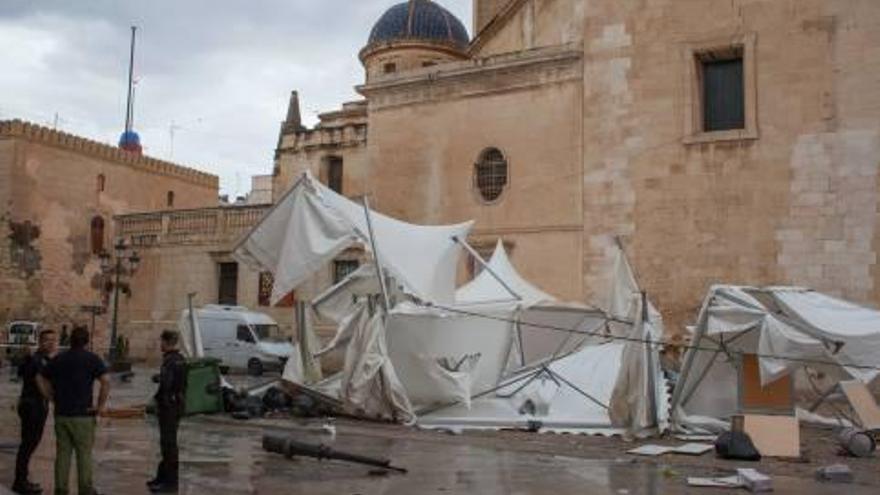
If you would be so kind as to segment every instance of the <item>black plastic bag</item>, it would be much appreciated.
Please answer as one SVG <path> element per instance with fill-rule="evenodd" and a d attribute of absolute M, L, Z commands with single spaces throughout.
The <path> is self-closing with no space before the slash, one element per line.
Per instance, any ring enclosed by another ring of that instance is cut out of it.
<path fill-rule="evenodd" d="M 722 433 L 715 441 L 715 450 L 718 457 L 724 459 L 732 460 L 757 461 L 761 461 L 761 455 L 754 445 L 750 437 L 744 432 L 731 431 Z"/>

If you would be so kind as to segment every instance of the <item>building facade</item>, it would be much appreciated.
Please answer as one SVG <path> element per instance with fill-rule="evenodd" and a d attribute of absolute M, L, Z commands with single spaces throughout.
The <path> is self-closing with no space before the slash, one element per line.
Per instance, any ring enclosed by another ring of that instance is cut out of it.
<path fill-rule="evenodd" d="M 217 203 L 218 177 L 47 128 L 19 121 L 0 121 L 0 323 L 18 319 L 39 321 L 58 330 L 63 325 L 91 324 L 91 317 L 82 311 L 82 306 L 106 306 L 108 301 L 99 260 L 101 252 L 111 251 L 117 236 L 113 230 L 114 215 L 141 211 L 212 206 Z M 104 339 L 107 318 L 98 317 L 98 337 Z"/>
<path fill-rule="evenodd" d="M 566 299 L 604 304 L 616 238 L 622 238 L 645 290 L 666 317 L 669 330 L 678 334 L 695 315 L 705 291 L 714 283 L 804 285 L 867 304 L 880 303 L 880 273 L 877 269 L 880 142 L 880 32 L 872 27 L 880 20 L 880 3 L 866 0 L 475 0 L 472 36 L 436 1 L 410 0 L 379 14 L 361 52 L 365 83 L 356 89 L 364 98 L 322 115 L 316 128 L 305 128 L 299 118 L 299 96 L 294 92 L 277 146 L 272 196 L 277 201 L 305 169 L 348 196 L 370 195 L 373 208 L 411 222 L 431 224 L 477 220 L 471 243 L 486 254 L 503 238 L 519 271 L 547 292 Z M 306 299 L 357 263 L 364 253 L 348 253 L 297 294 Z M 461 266 L 461 282 L 473 274 L 472 266 Z"/>
<path fill-rule="evenodd" d="M 436 46 L 436 29 L 413 34 L 426 1 L 406 2 L 410 14 L 399 35 L 370 41 L 361 54 L 365 67 L 364 101 L 347 105 L 364 109 L 359 118 L 367 136 L 345 148 L 343 183 L 355 194 L 370 193 L 378 210 L 415 222 L 442 223 L 476 219 L 475 243 L 490 247 L 499 236 L 510 242 L 518 269 L 545 289 L 563 298 L 602 302 L 615 236 L 623 237 L 645 287 L 677 329 L 691 317 L 709 285 L 716 282 L 805 285 L 871 304 L 880 300 L 877 265 L 877 169 L 880 158 L 880 66 L 872 62 L 880 50 L 880 34 L 870 28 L 880 15 L 880 5 L 867 1 L 660 0 L 627 2 L 608 0 L 475 0 L 475 34 L 463 54 L 435 64 L 396 63 L 404 70 L 386 69 L 386 60 L 418 57 L 412 48 L 420 35 Z M 340 143 L 329 138 L 308 150 L 293 144 L 326 130 L 323 123 L 316 129 L 283 133 L 276 178 L 276 197 L 304 167 L 320 174 Z M 494 178 L 488 155 L 506 170 Z M 494 181 L 504 182 L 499 193 L 482 194 Z M 371 33 L 395 30 L 383 25 L 385 14 Z M 377 66 L 367 56 L 376 52 L 385 57 Z"/>

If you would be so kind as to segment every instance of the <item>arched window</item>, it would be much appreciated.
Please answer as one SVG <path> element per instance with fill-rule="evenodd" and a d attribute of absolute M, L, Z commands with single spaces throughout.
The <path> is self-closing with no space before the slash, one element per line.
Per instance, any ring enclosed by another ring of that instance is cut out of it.
<path fill-rule="evenodd" d="M 168 191 L 166 197 L 166 206 L 170 208 L 174 208 L 175 193 L 172 191 Z"/>
<path fill-rule="evenodd" d="M 106 183 L 106 179 L 104 174 L 99 174 L 97 177 L 97 192 L 104 192 L 105 190 Z"/>
<path fill-rule="evenodd" d="M 104 230 L 105 224 L 103 218 L 99 216 L 94 216 L 91 221 L 90 228 L 91 252 L 95 255 L 100 255 L 104 250 Z"/>
<path fill-rule="evenodd" d="M 493 202 L 499 199 L 508 183 L 508 163 L 502 152 L 496 148 L 487 148 L 480 155 L 474 169 L 474 183 L 482 199 L 487 202 Z"/>

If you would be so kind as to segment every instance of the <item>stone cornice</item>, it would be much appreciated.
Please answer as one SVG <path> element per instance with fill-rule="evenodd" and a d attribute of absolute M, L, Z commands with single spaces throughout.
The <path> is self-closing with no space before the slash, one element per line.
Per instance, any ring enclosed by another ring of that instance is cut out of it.
<path fill-rule="evenodd" d="M 426 101 L 456 97 L 464 97 L 520 90 L 552 83 L 583 79 L 582 61 L 583 55 L 579 43 L 543 48 L 467 61 L 444 64 L 425 69 L 404 73 L 394 79 L 384 79 L 356 87 L 357 91 L 369 99 L 371 110 Z M 506 74 L 513 76 L 505 79 Z"/>
<path fill-rule="evenodd" d="M 25 139 L 29 141 L 77 153 L 131 167 L 145 172 L 168 176 L 198 185 L 215 188 L 219 188 L 219 177 L 215 175 L 154 158 L 127 152 L 116 147 L 78 136 L 17 119 L 13 120 L 0 121 L 0 138 L 5 137 Z"/>
<path fill-rule="evenodd" d="M 420 49 L 439 51 L 460 58 L 467 58 L 467 54 L 459 46 L 454 43 L 434 40 L 426 40 L 418 38 L 411 38 L 409 39 L 400 39 L 387 42 L 370 44 L 362 49 L 359 54 L 359 58 L 363 64 L 367 63 L 368 59 L 379 54 L 394 50 L 415 48 Z"/>

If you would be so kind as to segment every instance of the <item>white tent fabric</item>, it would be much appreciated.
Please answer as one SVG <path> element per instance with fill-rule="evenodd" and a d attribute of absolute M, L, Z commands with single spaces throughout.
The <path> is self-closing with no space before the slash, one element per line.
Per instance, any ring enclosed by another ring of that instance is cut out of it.
<path fill-rule="evenodd" d="M 275 277 L 272 299 L 274 304 L 346 248 L 359 242 L 370 248 L 370 241 L 367 214 L 362 206 L 332 191 L 306 172 L 285 196 L 239 243 L 233 251 L 234 256 L 243 263 L 272 272 Z M 445 226 L 423 226 L 406 223 L 378 213 L 370 212 L 380 266 L 389 270 L 406 289 L 420 299 L 435 302 L 453 302 L 455 286 L 455 276 L 461 248 L 453 241 L 453 237 L 466 238 L 474 222 Z"/>
<path fill-rule="evenodd" d="M 513 295 L 497 280 L 496 275 L 503 280 L 505 284 L 519 296 L 521 304 L 528 306 L 544 302 L 556 301 L 556 298 L 548 294 L 527 281 L 516 271 L 507 254 L 502 241 L 499 240 L 491 258 L 487 263 L 491 271 L 485 269 L 472 281 L 456 290 L 455 299 L 458 304 L 473 304 L 494 302 L 514 299 Z"/>
<path fill-rule="evenodd" d="M 880 312 L 803 288 L 787 287 L 760 288 L 735 286 L 713 286 L 705 299 L 692 340 L 694 347 L 686 354 L 684 367 L 673 398 L 674 415 L 678 423 L 689 423 L 701 418 L 725 418 L 740 411 L 736 392 L 739 388 L 737 361 L 740 354 L 757 354 L 762 384 L 766 385 L 808 364 L 805 359 L 842 367 L 853 377 L 868 382 L 877 377 L 877 370 L 847 367 L 847 365 L 880 367 Z"/>
<path fill-rule="evenodd" d="M 364 415 L 370 417 L 410 423 L 415 419 L 413 408 L 389 356 L 386 346 L 384 316 L 378 312 L 362 324 L 355 327 L 351 342 L 347 349 L 344 368 L 342 373 L 340 397 L 351 413 Z M 365 313 L 360 313 L 364 319 L 369 316 Z"/>
<path fill-rule="evenodd" d="M 619 373 L 625 345 L 613 342 L 594 346 L 588 346 L 577 352 L 548 364 L 547 371 L 525 371 L 504 381 L 505 385 L 492 394 L 473 400 L 470 409 L 461 404 L 446 408 L 421 416 L 418 421 L 418 426 L 429 429 L 457 430 L 512 428 L 527 428 L 545 432 L 564 433 L 623 434 L 626 430 L 613 425 L 607 407 Z"/>

